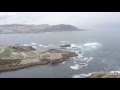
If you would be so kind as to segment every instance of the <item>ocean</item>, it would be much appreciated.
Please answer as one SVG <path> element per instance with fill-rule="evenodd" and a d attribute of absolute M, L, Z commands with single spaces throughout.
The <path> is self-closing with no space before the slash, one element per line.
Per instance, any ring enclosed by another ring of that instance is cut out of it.
<path fill-rule="evenodd" d="M 0 78 L 83 78 L 89 75 L 90 73 L 102 71 L 120 71 L 120 44 L 119 40 L 120 36 L 120 28 L 105 28 L 103 29 L 97 29 L 82 31 L 74 31 L 54 32 L 49 32 L 34 34 L 0 34 L 0 46 L 6 46 L 14 44 L 29 45 L 41 50 L 44 50 L 52 48 L 59 48 L 60 45 L 64 42 L 69 42 L 71 45 L 71 47 L 66 49 L 68 49 L 73 50 L 77 52 L 81 52 L 77 58 L 72 58 L 68 61 L 63 62 L 58 64 L 59 65 L 41 65 L 33 66 L 26 68 L 13 71 L 5 72 L 0 73 Z"/>

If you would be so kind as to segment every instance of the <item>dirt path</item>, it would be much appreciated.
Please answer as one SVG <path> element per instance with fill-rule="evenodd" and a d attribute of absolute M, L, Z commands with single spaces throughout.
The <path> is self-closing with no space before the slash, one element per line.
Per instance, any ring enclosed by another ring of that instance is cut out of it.
<path fill-rule="evenodd" d="M 0 55 L 3 51 L 4 53 L 4 48 L 1 48 L 0 46 Z"/>

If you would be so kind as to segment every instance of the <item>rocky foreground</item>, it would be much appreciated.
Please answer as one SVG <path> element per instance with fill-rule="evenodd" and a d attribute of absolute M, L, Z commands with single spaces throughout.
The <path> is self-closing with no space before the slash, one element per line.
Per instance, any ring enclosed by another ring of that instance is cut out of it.
<path fill-rule="evenodd" d="M 50 49 L 46 51 L 43 51 L 37 50 L 30 46 L 25 46 L 13 45 L 15 46 L 10 46 L 6 48 L 2 49 L 5 50 L 1 52 L 0 55 L 0 72 L 3 71 L 14 70 L 26 67 L 33 65 L 37 65 L 50 64 L 57 64 L 63 62 L 67 60 L 69 60 L 69 58 L 78 56 L 79 55 L 74 52 L 69 51 L 65 50 L 57 49 Z"/>
<path fill-rule="evenodd" d="M 90 74 L 92 75 L 87 78 L 120 78 L 120 73 L 116 73 L 106 72 L 97 72 L 92 74 Z"/>

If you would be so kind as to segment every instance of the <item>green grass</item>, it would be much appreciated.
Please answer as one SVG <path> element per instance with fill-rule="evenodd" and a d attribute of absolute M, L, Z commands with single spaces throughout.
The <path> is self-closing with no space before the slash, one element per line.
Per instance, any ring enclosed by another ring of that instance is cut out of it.
<path fill-rule="evenodd" d="M 10 56 L 10 55 L 12 52 L 13 51 L 12 48 L 6 48 L 5 51 L 0 54 L 0 58 L 6 57 Z"/>

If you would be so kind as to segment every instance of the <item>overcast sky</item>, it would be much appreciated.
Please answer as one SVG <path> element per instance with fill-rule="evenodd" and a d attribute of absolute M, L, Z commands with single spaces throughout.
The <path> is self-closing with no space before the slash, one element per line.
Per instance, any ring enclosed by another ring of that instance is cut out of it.
<path fill-rule="evenodd" d="M 80 28 L 94 28 L 94 27 L 106 24 L 119 24 L 120 22 L 120 12 L 0 12 L 0 24 L 52 24 L 50 25 L 55 24 L 69 24 L 74 25 Z"/>

